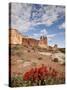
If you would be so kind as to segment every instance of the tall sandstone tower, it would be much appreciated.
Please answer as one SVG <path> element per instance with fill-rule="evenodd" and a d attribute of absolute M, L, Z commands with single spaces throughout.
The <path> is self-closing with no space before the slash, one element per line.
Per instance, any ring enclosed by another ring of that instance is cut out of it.
<path fill-rule="evenodd" d="M 47 37 L 41 36 L 39 42 L 38 46 L 42 48 L 47 48 Z"/>

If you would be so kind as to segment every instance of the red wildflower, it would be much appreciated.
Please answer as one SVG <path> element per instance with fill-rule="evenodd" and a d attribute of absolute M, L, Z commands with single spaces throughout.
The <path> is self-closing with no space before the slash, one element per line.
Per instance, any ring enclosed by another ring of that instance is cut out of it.
<path fill-rule="evenodd" d="M 48 69 L 45 65 L 44 69 L 45 75 L 48 75 Z"/>
<path fill-rule="evenodd" d="M 30 78 L 30 72 L 26 72 L 24 75 L 23 79 L 25 80 L 29 80 Z"/>
<path fill-rule="evenodd" d="M 33 80 L 39 79 L 38 78 L 38 68 L 35 68 L 34 71 Z"/>
<path fill-rule="evenodd" d="M 41 75 L 43 75 L 44 69 L 44 65 L 41 65 L 43 66 L 39 68 L 38 71 L 40 74 Z"/>
<path fill-rule="evenodd" d="M 33 68 L 29 71 L 30 73 L 30 77 L 32 77 L 34 73 L 34 69 Z"/>
<path fill-rule="evenodd" d="M 48 75 L 54 77 L 58 76 L 57 75 L 57 73 L 54 69 L 50 68 L 49 67 L 49 71 L 48 68 L 46 66 L 45 67 L 43 63 L 42 66 L 38 68 L 33 68 L 29 70 L 29 71 L 24 74 L 23 79 L 26 80 L 43 80 L 46 76 L 46 79 Z"/>

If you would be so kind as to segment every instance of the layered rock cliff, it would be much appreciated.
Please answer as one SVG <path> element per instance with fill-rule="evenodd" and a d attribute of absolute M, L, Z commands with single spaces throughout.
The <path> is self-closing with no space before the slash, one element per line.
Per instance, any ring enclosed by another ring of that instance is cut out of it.
<path fill-rule="evenodd" d="M 21 44 L 27 46 L 38 46 L 42 48 L 46 48 L 47 46 L 47 37 L 42 36 L 41 35 L 40 40 L 38 40 L 28 37 L 21 35 L 21 33 L 17 32 L 19 31 L 15 29 L 11 29 L 9 32 L 9 39 L 10 37 L 9 41 L 10 39 L 10 44 Z"/>

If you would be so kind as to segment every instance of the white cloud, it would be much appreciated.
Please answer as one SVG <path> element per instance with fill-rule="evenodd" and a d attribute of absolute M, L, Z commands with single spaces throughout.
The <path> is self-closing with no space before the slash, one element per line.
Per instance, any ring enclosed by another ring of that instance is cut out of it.
<path fill-rule="evenodd" d="M 51 34 L 46 36 L 49 38 L 53 38 L 58 34 Z"/>
<path fill-rule="evenodd" d="M 35 33 L 30 37 L 37 39 L 41 38 L 39 37 L 43 35 L 42 33 Z M 53 40 L 54 38 L 57 34 L 48 34 L 46 35 L 49 41 Z M 44 36 L 45 36 L 45 35 L 44 34 Z"/>
<path fill-rule="evenodd" d="M 47 36 L 48 33 L 46 29 L 42 29 L 44 30 L 41 30 L 40 34 L 44 36 Z"/>
<path fill-rule="evenodd" d="M 64 32 L 56 33 L 52 34 L 48 34 L 48 31 L 45 29 L 42 30 L 38 33 L 34 33 L 31 37 L 35 39 L 38 39 L 39 41 L 40 37 L 40 36 L 44 35 L 42 36 L 47 36 L 49 42 L 50 41 L 54 41 L 56 39 L 54 38 L 58 36 L 56 35 L 64 35 Z"/>
<path fill-rule="evenodd" d="M 31 11 L 31 5 L 30 4 L 26 4 L 16 3 L 12 3 L 11 14 L 11 27 L 13 27 L 14 29 L 14 27 L 20 31 L 21 32 L 26 32 L 30 26 L 31 24 L 29 20 L 30 15 Z"/>
<path fill-rule="evenodd" d="M 42 18 L 44 24 L 48 26 L 52 25 L 55 21 L 64 16 L 65 12 L 65 8 L 61 6 L 55 7 L 57 6 L 48 5 L 50 6 L 44 7 L 44 9 L 45 13 Z"/>
<path fill-rule="evenodd" d="M 39 39 L 40 38 L 40 34 L 38 33 L 39 34 L 35 33 L 31 36 L 31 37 L 35 39 Z"/>
<path fill-rule="evenodd" d="M 34 33 L 31 37 L 36 39 L 40 39 L 40 36 L 47 36 L 48 33 L 46 29 L 41 30 L 39 33 Z"/>
<path fill-rule="evenodd" d="M 65 23 L 62 23 L 59 27 L 59 29 L 65 29 Z"/>
<path fill-rule="evenodd" d="M 37 16 L 41 18 L 37 18 L 31 21 L 30 20 L 31 15 L 32 11 L 33 7 L 32 9 L 32 4 L 28 4 L 16 3 L 12 3 L 11 14 L 11 21 L 12 19 L 11 25 L 14 29 L 14 27 L 17 29 L 21 32 L 25 32 L 29 30 L 30 26 L 32 26 L 33 28 L 34 25 L 43 24 L 47 26 L 48 26 L 52 25 L 55 21 L 64 16 L 65 12 L 65 8 L 62 6 L 49 5 L 45 6 L 41 5 L 41 7 L 38 11 L 40 12 L 38 14 L 34 12 L 33 15 L 34 16 L 35 16 L 39 15 Z"/>
<path fill-rule="evenodd" d="M 44 6 L 43 5 L 42 10 L 38 11 L 41 13 L 37 13 L 39 14 L 37 15 L 42 14 L 42 17 L 41 17 L 37 19 L 32 20 L 32 25 L 34 25 L 38 24 L 36 25 L 41 24 L 45 24 L 46 26 L 50 26 L 51 25 L 56 21 L 63 17 L 65 14 L 65 8 L 62 6 L 50 5 L 46 5 L 48 6 Z M 33 15 L 36 16 L 36 13 L 34 11 Z"/>
<path fill-rule="evenodd" d="M 56 35 L 57 37 L 57 34 L 49 34 L 48 36 L 47 34 L 48 41 L 52 41 L 53 40 Z"/>
<path fill-rule="evenodd" d="M 35 33 L 30 37 L 36 38 L 34 39 L 39 39 L 41 35 L 42 36 L 47 36 L 47 37 L 49 41 L 53 39 L 57 34 L 48 34 L 47 30 L 45 29 L 41 30 L 39 33 Z"/>

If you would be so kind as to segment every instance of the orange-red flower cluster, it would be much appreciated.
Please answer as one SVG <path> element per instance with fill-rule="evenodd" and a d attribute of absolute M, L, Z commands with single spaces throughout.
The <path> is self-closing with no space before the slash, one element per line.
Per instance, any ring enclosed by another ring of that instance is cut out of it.
<path fill-rule="evenodd" d="M 42 66 L 37 68 L 33 68 L 28 71 L 24 74 L 23 79 L 27 81 L 28 80 L 42 80 L 46 78 L 44 77 L 47 77 L 51 76 L 52 77 L 56 77 L 57 76 L 57 72 L 53 69 L 50 67 L 49 69 L 46 65 L 45 67 L 43 63 Z"/>

